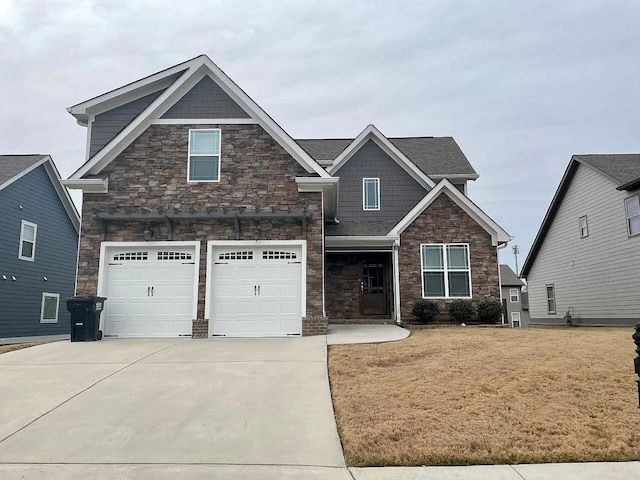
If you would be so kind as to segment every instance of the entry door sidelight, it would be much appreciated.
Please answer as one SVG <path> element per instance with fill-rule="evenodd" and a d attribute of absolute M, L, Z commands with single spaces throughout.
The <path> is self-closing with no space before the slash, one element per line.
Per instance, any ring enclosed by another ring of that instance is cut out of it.
<path fill-rule="evenodd" d="M 387 298 L 385 272 L 384 264 L 380 263 L 365 263 L 362 268 L 362 275 L 360 293 L 360 313 L 364 315 L 383 315 L 387 314 Z"/>

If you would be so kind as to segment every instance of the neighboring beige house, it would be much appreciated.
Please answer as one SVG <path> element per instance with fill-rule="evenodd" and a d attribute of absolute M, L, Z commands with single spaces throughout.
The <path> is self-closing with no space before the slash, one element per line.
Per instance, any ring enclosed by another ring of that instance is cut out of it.
<path fill-rule="evenodd" d="M 519 327 L 528 326 L 529 322 L 529 314 L 526 293 L 522 291 L 524 283 L 508 265 L 502 264 L 500 266 L 502 300 L 505 312 L 504 322 L 513 327 Z"/>
<path fill-rule="evenodd" d="M 527 279 L 531 324 L 564 324 L 568 318 L 573 325 L 632 325 L 640 320 L 640 154 L 604 154 L 600 155 L 573 155 L 544 219 L 520 274 Z"/>

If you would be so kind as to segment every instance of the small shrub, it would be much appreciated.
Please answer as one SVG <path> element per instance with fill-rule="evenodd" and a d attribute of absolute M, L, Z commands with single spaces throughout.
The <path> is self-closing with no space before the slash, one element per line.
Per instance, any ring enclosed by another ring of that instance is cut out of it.
<path fill-rule="evenodd" d="M 416 301 L 412 310 L 413 315 L 418 318 L 419 321 L 426 323 L 432 322 L 436 316 L 440 312 L 440 308 L 437 302 L 427 300 L 422 300 Z"/>
<path fill-rule="evenodd" d="M 478 303 L 477 312 L 480 322 L 485 323 L 490 323 L 495 324 L 500 320 L 503 310 L 502 303 L 498 300 L 484 300 Z"/>
<path fill-rule="evenodd" d="M 474 319 L 476 315 L 476 310 L 473 304 L 470 300 L 460 300 L 455 300 L 449 304 L 448 304 L 447 308 L 450 315 L 455 319 L 457 323 L 467 323 Z"/>

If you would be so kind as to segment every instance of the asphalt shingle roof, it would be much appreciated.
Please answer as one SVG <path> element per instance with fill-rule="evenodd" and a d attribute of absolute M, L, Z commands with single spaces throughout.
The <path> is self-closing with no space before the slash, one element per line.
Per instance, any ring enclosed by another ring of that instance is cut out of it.
<path fill-rule="evenodd" d="M 589 154 L 585 155 L 575 155 L 574 157 L 588 164 L 615 180 L 621 185 L 640 179 L 640 154 Z"/>
<path fill-rule="evenodd" d="M 508 265 L 502 264 L 500 265 L 501 285 L 504 286 L 516 286 L 520 287 L 524 285 L 523 281 L 517 277 L 516 273 Z"/>
<path fill-rule="evenodd" d="M 456 174 L 477 175 L 475 171 L 455 141 L 452 137 L 408 137 L 404 138 L 389 138 L 390 142 L 394 144 L 401 152 L 427 175 L 449 175 Z M 295 141 L 317 162 L 333 161 L 354 139 L 302 139 Z"/>
<path fill-rule="evenodd" d="M 0 155 L 0 185 L 4 183 L 41 160 L 46 157 L 46 155 L 38 154 L 33 154 L 29 155 Z"/>

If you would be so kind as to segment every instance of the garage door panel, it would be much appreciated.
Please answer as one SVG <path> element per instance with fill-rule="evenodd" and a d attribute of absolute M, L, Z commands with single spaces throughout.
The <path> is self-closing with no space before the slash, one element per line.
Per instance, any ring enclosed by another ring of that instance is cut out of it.
<path fill-rule="evenodd" d="M 301 333 L 301 297 L 302 265 L 298 262 L 301 257 L 300 247 L 290 248 L 270 247 L 257 247 L 252 249 L 244 248 L 242 259 L 238 249 L 234 260 L 232 248 L 214 248 L 212 257 L 216 260 L 212 266 L 210 319 L 212 335 L 220 334 L 234 336 L 282 336 Z M 225 254 L 227 257 L 223 264 L 221 259 Z M 283 318 L 287 319 L 286 324 L 281 323 Z"/>
<path fill-rule="evenodd" d="M 191 328 L 194 299 L 195 252 L 193 247 L 168 247 L 147 247 L 143 248 L 111 247 L 106 250 L 108 259 L 118 259 L 107 265 L 105 295 L 108 299 L 103 314 L 105 335 L 142 337 L 165 336 L 177 336 L 191 333 Z"/>

